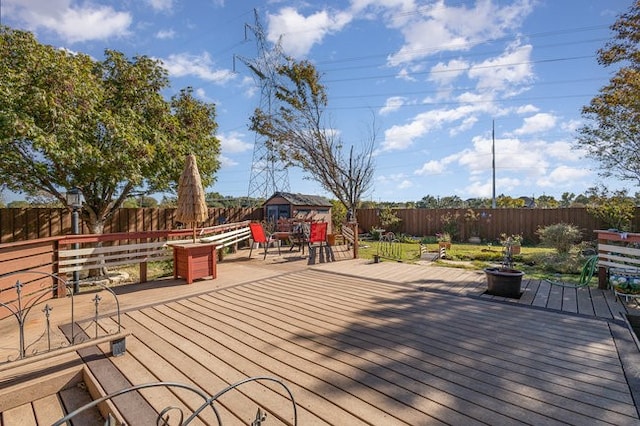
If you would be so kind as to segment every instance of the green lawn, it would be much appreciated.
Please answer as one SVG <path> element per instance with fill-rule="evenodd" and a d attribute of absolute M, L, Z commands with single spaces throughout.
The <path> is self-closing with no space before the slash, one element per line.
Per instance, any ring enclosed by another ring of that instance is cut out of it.
<path fill-rule="evenodd" d="M 514 266 L 518 269 L 523 270 L 530 278 L 550 278 L 571 283 L 577 283 L 585 258 L 577 251 L 566 256 L 557 255 L 554 249 L 542 247 L 525 247 L 521 248 L 521 253 L 513 256 Z M 485 245 L 462 243 L 453 243 L 450 249 L 446 253 L 446 259 L 434 261 L 441 266 L 481 270 L 486 267 L 500 264 L 504 258 L 501 245 Z M 395 256 L 384 256 L 385 250 L 378 241 L 361 241 L 359 248 L 359 257 L 365 259 L 373 259 L 375 255 L 381 253 L 381 261 L 400 261 L 408 263 L 415 263 L 420 260 L 420 246 L 418 242 L 408 243 L 397 243 L 399 248 L 392 251 Z M 438 251 L 438 243 L 426 244 L 428 252 L 435 255 Z"/>

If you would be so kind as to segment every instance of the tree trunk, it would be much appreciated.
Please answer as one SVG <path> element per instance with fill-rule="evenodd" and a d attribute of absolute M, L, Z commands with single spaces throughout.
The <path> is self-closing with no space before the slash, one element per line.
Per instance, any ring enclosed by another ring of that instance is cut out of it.
<path fill-rule="evenodd" d="M 82 217 L 89 229 L 91 234 L 103 234 L 106 220 L 105 218 L 99 219 L 94 215 L 89 214 L 87 218 Z M 106 276 L 108 272 L 107 268 L 105 266 L 101 266 L 94 269 L 89 270 L 88 277 L 95 277 Z M 102 242 L 98 242 L 93 246 L 97 248 L 102 247 Z M 100 263 L 104 265 L 104 260 L 100 260 Z"/>

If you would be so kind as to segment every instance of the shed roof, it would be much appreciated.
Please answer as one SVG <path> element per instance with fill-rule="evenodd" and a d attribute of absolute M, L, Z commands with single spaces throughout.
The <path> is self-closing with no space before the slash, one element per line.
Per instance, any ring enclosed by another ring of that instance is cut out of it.
<path fill-rule="evenodd" d="M 316 206 L 320 206 L 331 207 L 332 205 L 330 201 L 326 198 L 321 196 L 296 193 L 280 192 L 276 192 L 264 203 L 267 204 L 273 199 L 279 197 L 283 198 L 293 205 Z"/>

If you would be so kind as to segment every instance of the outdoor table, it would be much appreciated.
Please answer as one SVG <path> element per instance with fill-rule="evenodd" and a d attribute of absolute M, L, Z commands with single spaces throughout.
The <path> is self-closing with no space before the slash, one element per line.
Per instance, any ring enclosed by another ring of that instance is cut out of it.
<path fill-rule="evenodd" d="M 173 249 L 174 271 L 174 278 L 182 277 L 186 279 L 187 284 L 191 284 L 194 279 L 209 277 L 216 278 L 216 247 L 217 243 L 176 243 L 171 245 Z"/>
<path fill-rule="evenodd" d="M 278 240 L 279 241 L 289 241 L 291 237 L 291 233 L 290 232 L 282 231 L 277 231 L 270 235 L 273 237 L 273 238 Z"/>

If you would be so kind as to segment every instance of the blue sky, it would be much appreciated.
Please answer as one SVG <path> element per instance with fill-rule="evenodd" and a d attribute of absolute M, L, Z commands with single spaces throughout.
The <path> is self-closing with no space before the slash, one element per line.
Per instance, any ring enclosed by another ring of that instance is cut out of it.
<path fill-rule="evenodd" d="M 495 122 L 496 192 L 516 197 L 550 195 L 559 199 L 563 192 L 581 193 L 600 182 L 615 190 L 625 185 L 614 180 L 602 181 L 597 175 L 596 165 L 571 148 L 582 119 L 580 111 L 608 81 L 614 71 L 597 65 L 596 53 L 611 37 L 610 25 L 631 6 L 631 0 L 455 0 L 440 1 L 398 0 L 303 1 L 191 0 L 85 1 L 63 0 L 1 0 L 2 25 L 33 31 L 41 42 L 103 58 L 104 48 L 119 50 L 130 56 L 145 55 L 162 60 L 170 75 L 172 86 L 166 97 L 190 85 L 201 99 L 216 103 L 223 164 L 210 190 L 234 197 L 248 194 L 255 135 L 248 130 L 249 118 L 259 103 L 260 91 L 247 67 L 233 55 L 252 60 L 258 53 L 250 32 L 245 40 L 246 24 L 254 25 L 254 8 L 258 11 L 268 41 L 281 40 L 284 52 L 298 59 L 308 59 L 316 65 L 328 90 L 330 123 L 338 131 L 347 146 L 367 139 L 373 121 L 377 130 L 375 149 L 376 172 L 373 189 L 364 199 L 376 201 L 416 201 L 426 196 L 492 197 L 492 122 Z M 289 170 L 290 191 L 330 196 L 296 168 Z"/>

